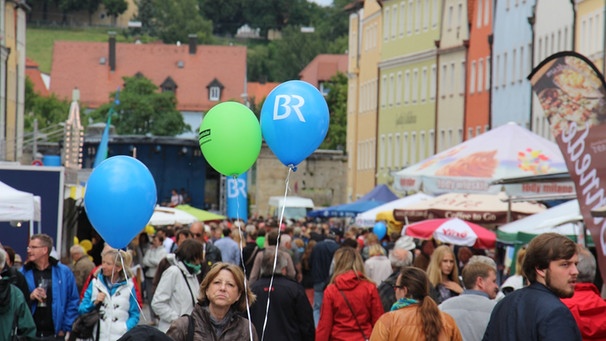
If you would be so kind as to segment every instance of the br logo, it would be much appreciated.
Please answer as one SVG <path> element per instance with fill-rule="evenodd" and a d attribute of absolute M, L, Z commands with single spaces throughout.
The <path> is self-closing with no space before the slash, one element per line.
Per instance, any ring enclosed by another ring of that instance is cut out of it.
<path fill-rule="evenodd" d="M 303 97 L 296 95 L 276 95 L 274 103 L 273 120 L 280 120 L 288 118 L 293 111 L 295 112 L 300 122 L 306 122 L 304 117 L 299 108 L 305 104 L 305 101 Z M 283 113 L 280 113 L 280 107 L 284 108 Z"/>
<path fill-rule="evenodd" d="M 235 178 L 237 179 L 235 179 L 231 178 L 227 180 L 227 192 L 228 198 L 235 198 L 242 197 L 246 198 L 246 183 L 244 179 Z"/>

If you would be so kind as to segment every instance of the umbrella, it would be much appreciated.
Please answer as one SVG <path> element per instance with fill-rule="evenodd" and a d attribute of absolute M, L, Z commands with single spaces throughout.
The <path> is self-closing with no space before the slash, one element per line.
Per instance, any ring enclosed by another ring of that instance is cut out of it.
<path fill-rule="evenodd" d="M 496 241 L 496 233 L 489 230 L 481 226 L 458 218 L 448 218 L 446 219 L 431 219 L 411 224 L 405 227 L 403 231 L 403 235 L 407 235 L 415 238 L 428 239 L 433 238 L 442 242 L 456 245 L 487 249 L 494 248 Z"/>
<path fill-rule="evenodd" d="M 361 227 L 372 227 L 378 221 L 383 219 L 377 219 L 377 214 L 385 211 L 389 211 L 389 213 L 392 213 L 393 209 L 398 208 L 405 207 L 408 205 L 422 201 L 432 198 L 432 196 L 422 193 L 416 193 L 416 194 L 395 200 L 393 200 L 380 206 L 374 208 L 363 212 L 357 215 L 355 219 L 355 224 Z"/>
<path fill-rule="evenodd" d="M 494 193 L 499 191 L 501 186 L 490 185 L 492 181 L 509 177 L 527 176 L 566 172 L 567 168 L 559 147 L 554 143 L 514 123 L 509 123 L 486 132 L 431 157 L 421 162 L 394 173 L 394 188 L 399 191 L 419 190 L 422 186 L 424 192 L 430 194 L 438 194 L 451 192 L 474 193 Z"/>
<path fill-rule="evenodd" d="M 471 194 L 449 193 L 427 200 L 406 206 L 406 207 L 394 209 L 394 216 L 396 220 L 406 222 L 413 222 L 426 219 L 443 218 L 453 218 L 455 217 L 479 224 L 502 224 L 507 223 L 509 218 L 514 221 L 535 213 L 543 211 L 546 208 L 542 205 L 526 202 L 514 202 L 509 205 L 509 203 L 500 199 L 507 197 L 502 195 L 486 194 Z"/>
<path fill-rule="evenodd" d="M 177 209 L 184 211 L 192 215 L 199 221 L 208 221 L 223 220 L 228 217 L 210 212 L 200 209 L 185 204 L 176 206 Z"/>
<path fill-rule="evenodd" d="M 155 226 L 169 225 L 173 225 L 178 223 L 187 225 L 192 223 L 197 220 L 195 216 L 191 215 L 191 214 L 178 209 L 167 207 L 157 206 L 154 211 L 150 220 L 148 224 Z"/>

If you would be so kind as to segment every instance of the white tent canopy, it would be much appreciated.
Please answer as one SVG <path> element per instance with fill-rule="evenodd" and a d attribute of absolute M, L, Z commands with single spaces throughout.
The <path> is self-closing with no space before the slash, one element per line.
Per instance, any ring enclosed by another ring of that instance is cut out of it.
<path fill-rule="evenodd" d="M 38 229 L 40 232 L 41 210 L 41 202 L 40 197 L 27 192 L 20 191 L 0 182 L 0 221 L 30 221 L 30 233 L 33 234 L 33 222 L 35 221 L 39 222 Z"/>
<path fill-rule="evenodd" d="M 382 205 L 361 213 L 356 216 L 355 221 L 355 225 L 362 227 L 369 227 L 373 226 L 376 222 L 376 215 L 381 212 L 387 211 L 391 211 L 396 208 L 403 208 L 408 205 L 433 198 L 433 196 L 428 195 L 424 193 L 416 193 L 416 194 L 408 196 L 398 199 L 391 201 Z"/>
<path fill-rule="evenodd" d="M 583 219 L 580 212 L 578 201 L 575 199 L 551 208 L 542 212 L 537 213 L 516 221 L 500 226 L 497 232 L 497 239 L 502 242 L 507 243 L 527 243 L 534 236 L 548 232 L 553 232 L 578 238 L 582 236 L 582 225 Z"/>
<path fill-rule="evenodd" d="M 187 225 L 192 223 L 196 221 L 196 217 L 184 211 L 177 209 L 169 207 L 156 206 L 154 210 L 153 214 L 149 222 L 150 225 L 157 226 L 169 225 L 180 224 Z"/>

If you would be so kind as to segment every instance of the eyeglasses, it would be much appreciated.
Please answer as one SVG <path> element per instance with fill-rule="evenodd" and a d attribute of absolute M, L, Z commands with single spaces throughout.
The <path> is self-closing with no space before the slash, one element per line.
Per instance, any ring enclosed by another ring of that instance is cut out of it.
<path fill-rule="evenodd" d="M 45 247 L 47 246 L 28 246 L 27 249 L 36 249 Z"/>
<path fill-rule="evenodd" d="M 394 290 L 396 289 L 400 289 L 405 288 L 403 287 L 405 286 L 401 285 L 394 284 L 393 286 Z"/>
<path fill-rule="evenodd" d="M 199 238 L 200 237 L 204 236 L 203 235 L 202 233 L 193 233 L 194 236 Z"/>

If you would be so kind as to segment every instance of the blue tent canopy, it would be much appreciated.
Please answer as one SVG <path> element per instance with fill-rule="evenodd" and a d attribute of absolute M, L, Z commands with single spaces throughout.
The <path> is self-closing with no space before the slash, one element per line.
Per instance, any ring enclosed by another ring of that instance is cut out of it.
<path fill-rule="evenodd" d="M 306 216 L 313 217 L 354 217 L 358 214 L 379 206 L 387 202 L 399 199 L 386 185 L 378 185 L 371 191 L 356 201 L 351 203 L 343 204 L 309 212 Z"/>

